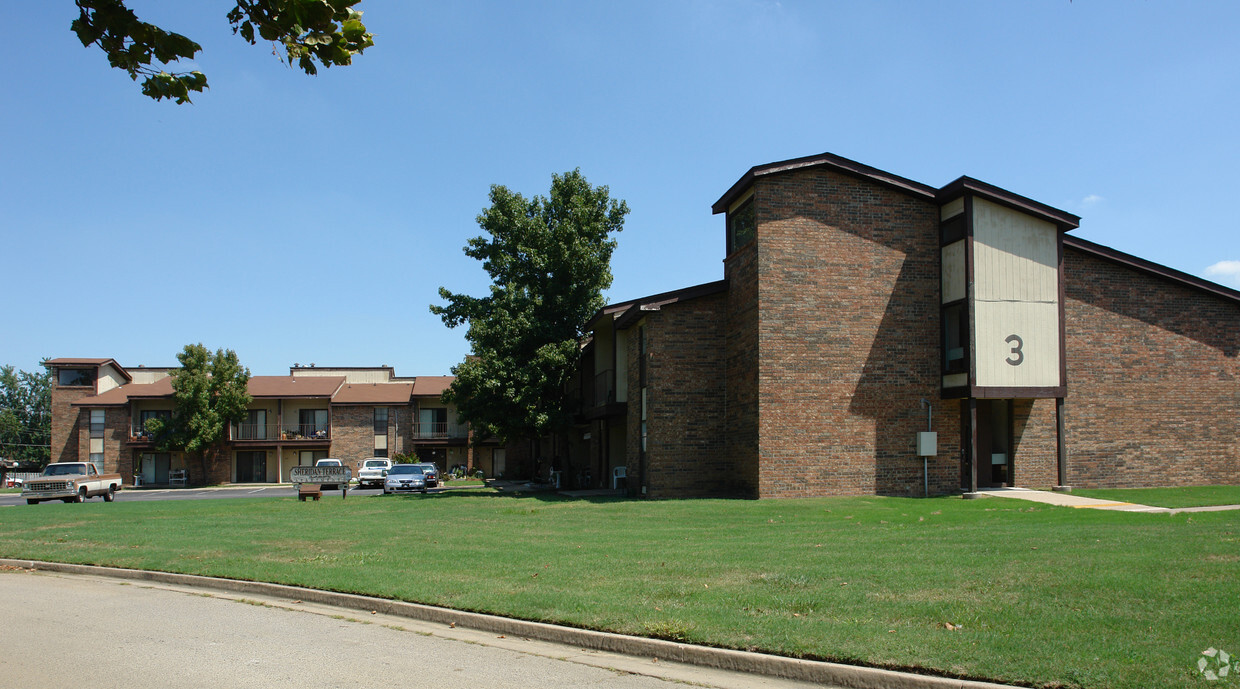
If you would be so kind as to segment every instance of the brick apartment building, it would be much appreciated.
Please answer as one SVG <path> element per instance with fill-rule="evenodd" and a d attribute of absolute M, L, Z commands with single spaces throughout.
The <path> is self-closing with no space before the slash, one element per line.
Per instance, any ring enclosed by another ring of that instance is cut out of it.
<path fill-rule="evenodd" d="M 938 494 L 998 485 L 1104 487 L 1240 483 L 1240 292 L 1065 234 L 1078 227 L 1079 217 L 965 176 L 938 189 L 831 154 L 753 167 L 711 207 L 725 218 L 724 280 L 607 306 L 593 319 L 577 383 L 582 409 L 577 427 L 553 449 L 567 475 L 596 486 L 623 472 L 630 494 L 657 497 L 715 496 L 772 497 L 859 494 L 921 495 L 925 487 Z M 938 450 L 924 465 L 915 445 L 917 434 L 933 426 Z"/>
<path fill-rule="evenodd" d="M 412 453 L 445 469 L 458 465 L 481 468 L 489 477 L 510 470 L 506 449 L 491 441 L 470 446 L 468 426 L 457 423 L 455 409 L 439 398 L 453 378 L 440 376 L 399 378 L 391 367 L 347 368 L 294 366 L 288 376 L 251 376 L 248 387 L 252 400 L 245 420 L 231 426 L 222 453 L 209 455 L 205 477 L 198 462 L 188 461 L 184 452 L 161 452 L 145 429 L 147 419 L 171 415 L 173 403 L 170 368 L 125 368 L 113 359 L 58 358 L 45 363 L 52 369 L 52 462 L 91 460 L 103 471 L 121 473 L 127 484 L 137 480 L 150 486 L 177 483 L 287 483 L 292 466 L 311 465 L 318 459 L 334 457 L 356 470 L 359 462 L 370 458 Z"/>

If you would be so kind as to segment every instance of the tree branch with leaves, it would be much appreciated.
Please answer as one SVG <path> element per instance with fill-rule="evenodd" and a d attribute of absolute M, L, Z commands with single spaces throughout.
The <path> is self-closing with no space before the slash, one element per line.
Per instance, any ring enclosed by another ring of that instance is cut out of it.
<path fill-rule="evenodd" d="M 273 43 L 274 52 L 290 65 L 295 64 L 309 75 L 317 74 L 317 66 L 350 65 L 353 57 L 373 45 L 373 36 L 361 21 L 362 13 L 354 8 L 361 0 L 236 0 L 236 6 L 226 14 L 232 30 L 253 46 L 260 39 Z M 202 49 L 195 41 L 141 20 L 120 0 L 74 0 L 80 14 L 70 27 L 85 47 L 93 45 L 103 50 L 112 67 L 126 71 L 133 80 L 142 79 L 142 93 L 155 100 L 170 99 L 179 104 L 190 103 L 190 92 L 200 93 L 208 87 L 206 75 L 196 70 L 177 72 L 168 70 L 167 65 L 182 60 L 193 60 Z"/>

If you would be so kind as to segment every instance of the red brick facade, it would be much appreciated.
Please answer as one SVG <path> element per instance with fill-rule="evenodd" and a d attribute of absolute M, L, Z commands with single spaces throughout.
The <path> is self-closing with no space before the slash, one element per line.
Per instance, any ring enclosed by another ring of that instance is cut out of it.
<path fill-rule="evenodd" d="M 1077 217 L 965 177 L 940 191 L 829 155 L 763 166 L 748 173 L 714 207 L 718 214 L 752 204 L 754 238 L 724 258 L 725 288 L 703 292 L 704 285 L 609 307 L 599 314 L 628 332 L 628 405 L 625 415 L 630 494 L 657 498 L 720 495 L 779 497 L 873 494 L 920 495 L 927 489 L 914 439 L 927 428 L 929 403 L 939 452 L 927 462 L 930 494 L 957 492 L 970 484 L 969 447 L 979 454 L 979 486 L 995 480 L 1035 489 L 1060 485 L 1060 449 L 1066 453 L 1066 484 L 1087 487 L 1240 483 L 1240 293 L 1077 240 L 1065 243 L 1062 277 L 1066 363 L 1065 434 L 1060 436 L 1056 396 L 1063 388 L 985 390 L 975 404 L 987 405 L 986 435 L 1003 433 L 1007 441 L 975 441 L 967 434 L 970 399 L 943 399 L 942 254 L 942 208 L 967 188 L 1021 213 L 1049 219 L 1058 234 L 1076 227 Z M 645 337 L 647 449 L 641 452 L 642 381 L 638 348 Z M 613 332 L 609 327 L 595 330 L 595 342 Z"/>
<path fill-rule="evenodd" d="M 922 492 L 922 463 L 914 452 L 915 433 L 926 430 L 926 414 L 919 400 L 937 400 L 940 386 L 938 205 L 841 173 L 812 168 L 763 178 L 753 185 L 757 213 L 759 370 L 760 496 L 782 497 L 873 493 L 910 495 Z M 940 454 L 935 460 L 936 493 L 956 488 L 955 477 L 939 463 L 957 465 L 952 441 L 960 435 L 942 425 L 955 416 L 940 414 Z"/>
<path fill-rule="evenodd" d="M 1068 385 L 1066 422 L 1070 453 L 1068 484 L 1081 487 L 1126 487 L 1171 485 L 1240 484 L 1240 304 L 1103 260 L 1084 251 L 1066 251 Z"/>

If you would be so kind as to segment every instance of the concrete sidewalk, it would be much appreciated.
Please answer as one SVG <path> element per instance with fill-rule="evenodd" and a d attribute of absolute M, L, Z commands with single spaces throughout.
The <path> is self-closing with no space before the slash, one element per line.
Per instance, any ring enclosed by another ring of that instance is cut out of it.
<path fill-rule="evenodd" d="M 977 492 L 988 496 L 1019 499 L 1059 506 L 1133 512 L 1170 514 L 1198 512 L 1240 510 L 1240 505 L 1223 505 L 1181 508 L 1168 508 L 1079 496 L 1064 492 L 1054 492 L 1015 487 L 1004 487 L 981 490 Z"/>

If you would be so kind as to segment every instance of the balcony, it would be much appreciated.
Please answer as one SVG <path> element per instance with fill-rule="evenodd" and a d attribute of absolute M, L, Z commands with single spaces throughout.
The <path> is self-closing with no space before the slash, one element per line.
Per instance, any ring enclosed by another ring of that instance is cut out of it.
<path fill-rule="evenodd" d="M 240 442 L 308 441 L 325 441 L 331 439 L 330 426 L 326 424 L 311 424 L 285 423 L 282 428 L 279 424 L 260 424 L 243 423 L 232 425 L 230 429 L 230 440 Z"/>
<path fill-rule="evenodd" d="M 312 441 L 331 440 L 330 424 L 322 423 L 285 423 L 281 432 L 281 440 Z"/>
<path fill-rule="evenodd" d="M 466 425 L 444 422 L 414 422 L 412 429 L 412 436 L 415 440 L 424 439 L 463 439 L 468 437 L 468 429 Z"/>
<path fill-rule="evenodd" d="M 154 435 L 145 429 L 143 425 L 138 423 L 131 424 L 128 440 L 129 444 L 149 444 L 154 442 Z"/>

